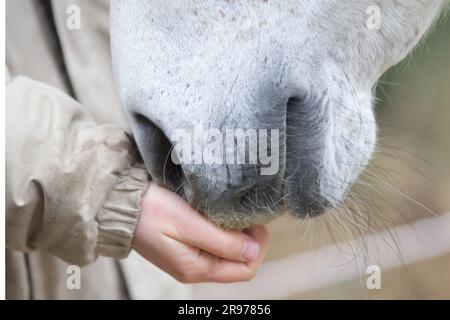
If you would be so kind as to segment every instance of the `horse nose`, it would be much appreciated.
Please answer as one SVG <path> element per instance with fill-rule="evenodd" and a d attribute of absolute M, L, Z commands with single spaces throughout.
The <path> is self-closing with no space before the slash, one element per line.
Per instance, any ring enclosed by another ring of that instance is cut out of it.
<path fill-rule="evenodd" d="M 219 204 L 225 207 L 227 202 L 239 199 L 260 182 L 257 176 L 246 174 L 243 167 L 237 165 L 232 168 L 228 164 L 214 165 L 201 164 L 199 165 L 186 164 L 181 166 L 184 180 L 183 190 L 186 197 L 193 203 L 201 205 L 207 201 L 210 205 Z"/>
<path fill-rule="evenodd" d="M 171 153 L 173 149 L 173 146 L 171 142 L 160 127 L 146 117 L 139 115 L 135 115 L 135 125 L 139 129 L 134 131 L 136 142 L 142 155 L 143 161 L 152 179 L 153 180 L 175 191 L 183 185 L 185 179 L 183 174 L 182 167 L 171 160 Z"/>
<path fill-rule="evenodd" d="M 210 214 L 216 211 L 251 209 L 258 203 L 270 202 L 268 195 L 280 188 L 279 147 L 279 136 L 278 131 L 267 133 L 266 128 L 258 131 L 247 130 L 245 134 L 239 129 L 231 129 L 221 130 L 209 128 L 201 134 L 192 133 L 192 137 L 203 137 L 199 146 L 197 139 L 187 139 L 189 148 L 184 149 L 173 139 L 175 157 L 179 162 L 179 176 L 180 190 L 188 201 L 193 205 L 206 210 Z M 191 143 L 200 147 L 200 158 L 196 157 L 195 147 L 191 149 Z M 214 147 L 214 156 L 212 156 L 210 147 Z M 210 137 L 208 133 L 214 135 L 214 140 Z M 185 142 L 185 138 L 180 140 Z M 187 153 L 189 157 L 185 157 Z"/>
<path fill-rule="evenodd" d="M 205 156 L 209 150 L 207 145 L 200 145 L 200 153 L 203 155 L 198 162 L 194 155 L 187 162 L 185 156 L 188 152 L 179 143 L 175 138 L 174 130 L 164 130 L 146 117 L 142 116 L 136 116 L 134 124 L 140 128 L 134 130 L 138 146 L 147 169 L 153 180 L 165 186 L 181 195 L 193 205 L 206 210 L 224 209 L 239 206 L 245 206 L 248 201 L 260 202 L 257 193 L 261 190 L 260 198 L 272 192 L 274 188 L 278 188 L 280 175 L 277 156 L 279 152 L 278 148 L 273 148 L 277 143 L 279 137 L 273 133 L 257 135 L 265 141 L 270 149 L 265 151 L 271 156 L 262 162 L 269 160 L 269 164 L 262 165 L 259 157 L 257 163 L 253 163 L 250 152 L 258 152 L 258 156 L 263 153 L 259 142 L 257 150 L 250 146 L 249 140 L 247 142 L 242 163 L 238 161 L 238 147 L 232 151 L 234 160 L 230 162 L 230 152 L 224 140 L 223 154 L 219 163 L 210 163 Z M 187 129 L 188 137 L 192 138 L 192 145 L 195 145 L 195 134 Z M 227 140 L 228 136 L 224 133 L 223 138 Z M 275 170 L 275 174 L 270 170 Z"/>
<path fill-rule="evenodd" d="M 167 187 L 188 199 L 191 203 L 196 204 L 208 200 L 212 206 L 216 203 L 229 201 L 243 196 L 261 180 L 257 175 L 257 169 L 255 165 L 236 164 L 232 165 L 226 163 L 225 161 L 221 164 L 207 164 L 203 156 L 199 162 L 192 156 L 188 162 L 183 155 L 183 146 L 177 148 L 178 142 L 173 139 L 173 135 L 167 136 L 162 129 L 146 117 L 139 115 L 135 118 L 135 123 L 140 129 L 135 131 L 137 144 L 141 152 L 144 163 L 153 180 Z"/>

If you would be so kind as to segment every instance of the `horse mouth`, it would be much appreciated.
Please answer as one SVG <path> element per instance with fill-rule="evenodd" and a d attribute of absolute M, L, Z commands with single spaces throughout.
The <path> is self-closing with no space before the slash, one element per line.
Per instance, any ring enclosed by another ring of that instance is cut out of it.
<path fill-rule="evenodd" d="M 284 185 L 281 185 L 279 189 L 271 188 L 255 188 L 235 198 L 229 198 L 220 200 L 213 203 L 208 202 L 208 197 L 201 203 L 198 198 L 189 196 L 183 192 L 180 195 L 195 209 L 202 214 L 211 222 L 221 228 L 232 230 L 243 230 L 255 225 L 261 225 L 266 224 L 285 214 L 289 214 L 297 218 L 302 219 L 315 217 L 325 213 L 331 205 L 317 196 L 311 197 L 305 196 L 301 199 L 297 198 L 293 199 L 286 193 Z M 272 191 L 268 193 L 268 189 Z"/>
<path fill-rule="evenodd" d="M 210 214 L 206 214 L 207 219 L 211 222 L 219 227 L 224 229 L 235 230 L 241 230 L 249 228 L 255 225 L 261 225 L 266 224 L 270 222 L 276 218 L 282 215 L 283 212 L 280 210 L 269 213 L 263 214 L 237 214 L 239 213 L 231 214 L 228 212 L 221 213 L 219 212 L 212 215 Z"/>

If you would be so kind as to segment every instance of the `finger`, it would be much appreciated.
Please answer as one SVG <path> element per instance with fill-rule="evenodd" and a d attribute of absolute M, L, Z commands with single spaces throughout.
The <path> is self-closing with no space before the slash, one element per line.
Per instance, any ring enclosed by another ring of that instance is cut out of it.
<path fill-rule="evenodd" d="M 229 260 L 247 262 L 256 260 L 259 255 L 260 249 L 260 244 L 250 236 L 242 232 L 234 231 L 229 231 L 223 230 L 206 221 L 203 217 L 199 217 L 199 221 L 191 220 L 183 225 L 183 227 L 179 233 L 179 239 L 191 245 L 218 257 Z"/>
<path fill-rule="evenodd" d="M 168 236 L 203 250 L 211 254 L 225 259 L 239 261 L 253 261 L 258 257 L 260 248 L 258 242 L 249 235 L 242 232 L 234 231 L 224 230 L 214 225 L 198 213 L 177 195 L 153 183 L 149 188 L 155 189 L 151 191 L 152 198 L 147 201 L 152 201 L 152 210 L 160 212 L 165 215 L 165 218 L 170 217 L 172 223 L 167 225 L 165 233 Z"/>
<path fill-rule="evenodd" d="M 268 233 L 265 227 L 259 226 L 250 228 L 247 232 L 256 238 L 261 245 L 262 250 L 256 260 L 248 263 L 233 261 L 222 259 L 203 251 L 198 253 L 194 259 L 193 248 L 178 242 L 178 248 L 184 246 L 185 252 L 189 252 L 189 254 L 179 254 L 172 264 L 182 268 L 172 274 L 180 281 L 189 283 L 200 282 L 209 282 L 228 283 L 233 282 L 248 281 L 254 278 L 267 252 L 268 237 Z"/>
<path fill-rule="evenodd" d="M 208 282 L 227 283 L 249 281 L 255 277 L 260 266 L 265 256 L 266 250 L 262 250 L 257 260 L 249 263 L 228 260 L 216 257 L 204 251 L 200 253 L 197 261 L 196 268 L 192 269 L 193 273 L 187 278 L 194 282 Z"/>
<path fill-rule="evenodd" d="M 236 282 L 248 281 L 252 280 L 255 276 L 257 272 L 258 268 L 253 266 L 249 266 L 247 263 L 235 261 L 232 261 L 215 257 L 208 253 L 203 252 L 203 256 L 208 260 L 209 268 L 207 273 L 203 275 L 203 282 L 229 283 Z"/>
<path fill-rule="evenodd" d="M 192 254 L 196 250 L 192 247 L 186 249 L 186 253 L 185 257 L 189 256 L 189 260 L 193 263 L 185 263 L 184 259 L 179 256 L 175 260 L 170 262 L 170 264 L 177 267 L 173 270 L 169 270 L 169 273 L 178 280 L 184 283 L 215 282 L 220 283 L 228 283 L 244 281 L 249 281 L 256 275 L 257 268 L 253 267 L 249 267 L 246 263 L 242 262 L 234 261 L 223 259 L 203 251 L 197 249 L 198 254 Z M 195 256 L 195 261 L 190 260 Z M 188 246 L 188 245 L 180 243 L 181 245 Z"/>
<path fill-rule="evenodd" d="M 255 277 L 268 251 L 268 243 L 269 235 L 265 226 L 254 226 L 244 231 L 257 240 L 261 247 L 258 257 L 254 261 L 248 262 L 243 265 L 236 265 L 235 262 L 228 263 L 222 259 L 221 263 L 217 264 L 215 269 L 211 270 L 209 277 L 212 282 L 226 282 L 249 281 Z"/>
<path fill-rule="evenodd" d="M 267 254 L 269 241 L 269 235 L 268 231 L 266 227 L 261 225 L 257 225 L 259 226 L 254 226 L 246 230 L 245 232 L 255 239 L 257 240 L 260 245 L 260 252 L 258 258 L 253 261 L 246 263 L 249 268 L 255 269 L 259 268 Z"/>

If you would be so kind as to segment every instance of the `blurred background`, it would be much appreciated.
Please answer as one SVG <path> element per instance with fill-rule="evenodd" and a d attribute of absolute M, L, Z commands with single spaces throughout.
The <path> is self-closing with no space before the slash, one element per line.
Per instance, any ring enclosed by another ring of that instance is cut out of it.
<path fill-rule="evenodd" d="M 421 233 L 411 226 L 418 222 L 432 219 L 434 215 L 443 216 L 450 213 L 450 20 L 440 21 L 436 28 L 407 59 L 387 72 L 380 82 L 377 91 L 376 111 L 379 125 L 379 138 L 377 151 L 374 158 L 349 197 L 349 201 L 335 212 L 309 221 L 299 222 L 289 217 L 280 218 L 269 226 L 272 236 L 267 265 L 271 266 L 264 269 L 252 283 L 232 285 L 198 285 L 193 288 L 198 298 L 251 298 L 257 296 L 269 298 L 306 299 L 450 299 L 450 252 L 430 257 L 427 247 L 450 247 L 450 243 L 441 243 L 450 239 L 440 234 L 430 235 L 433 231 L 450 234 L 450 219 L 434 220 L 432 225 L 438 229 L 428 228 L 425 247 L 413 242 Z M 397 260 L 393 267 L 382 269 L 382 286 L 380 290 L 368 290 L 365 285 L 365 266 L 386 259 Z M 407 234 L 411 238 L 410 250 L 421 258 L 411 263 L 403 263 L 402 251 L 398 244 L 402 235 Z M 345 271 L 336 271 L 329 254 L 338 256 L 346 254 L 350 258 L 344 262 L 344 270 L 357 269 L 354 279 L 345 278 Z M 375 250 L 371 247 L 370 257 L 366 257 L 367 253 L 366 239 L 376 232 L 384 232 Z M 348 247 L 339 245 L 355 238 L 364 239 L 348 251 Z M 315 275 L 311 287 L 308 277 L 313 278 L 314 264 L 326 271 Z M 283 277 L 285 284 L 277 283 L 277 271 L 284 273 Z M 328 281 L 342 275 L 342 281 Z M 297 265 L 303 260 L 311 266 Z M 276 290 L 266 284 L 272 282 Z M 334 275 L 327 277 L 327 271 Z M 396 230 L 403 230 L 399 235 Z"/>

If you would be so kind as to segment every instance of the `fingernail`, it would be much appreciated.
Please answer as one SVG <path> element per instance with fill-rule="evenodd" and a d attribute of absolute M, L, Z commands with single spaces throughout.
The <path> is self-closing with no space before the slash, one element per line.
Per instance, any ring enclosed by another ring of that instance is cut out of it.
<path fill-rule="evenodd" d="M 251 261 L 255 260 L 258 256 L 259 252 L 259 243 L 255 241 L 251 240 L 245 240 L 243 245 L 242 252 L 242 258 L 247 261 Z"/>

